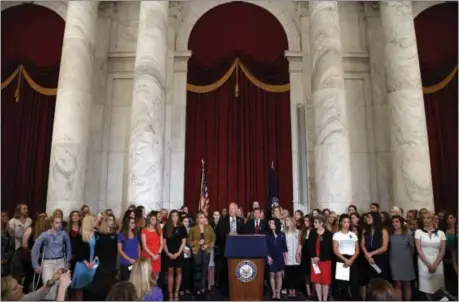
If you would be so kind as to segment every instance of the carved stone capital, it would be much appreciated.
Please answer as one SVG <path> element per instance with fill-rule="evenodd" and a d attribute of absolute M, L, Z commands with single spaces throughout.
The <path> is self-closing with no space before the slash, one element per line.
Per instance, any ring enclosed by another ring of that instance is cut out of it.
<path fill-rule="evenodd" d="M 367 17 L 378 17 L 380 13 L 379 2 L 375 1 L 374 1 L 363 2 L 365 15 Z"/>
<path fill-rule="evenodd" d="M 309 16 L 309 2 L 305 1 L 297 1 L 299 2 L 295 2 L 295 13 L 298 17 Z"/>
<path fill-rule="evenodd" d="M 169 2 L 169 20 L 170 24 L 174 29 L 178 30 L 179 27 L 183 19 L 184 15 L 184 6 L 182 2 L 178 1 L 173 1 Z"/>

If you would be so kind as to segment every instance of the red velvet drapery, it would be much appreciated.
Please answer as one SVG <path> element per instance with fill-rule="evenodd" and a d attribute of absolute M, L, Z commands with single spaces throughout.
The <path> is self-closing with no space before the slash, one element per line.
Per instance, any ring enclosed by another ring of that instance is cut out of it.
<path fill-rule="evenodd" d="M 217 89 L 207 93 L 187 92 L 186 146 L 185 165 L 185 203 L 193 212 L 197 209 L 200 195 L 201 173 L 201 159 L 205 158 L 206 164 L 211 211 L 228 207 L 229 201 L 236 201 L 246 212 L 250 209 L 252 201 L 257 200 L 266 208 L 268 196 L 269 168 L 273 160 L 277 172 L 279 197 L 281 205 L 291 210 L 293 194 L 292 190 L 291 137 L 289 92 L 269 92 L 255 86 L 240 69 L 236 69 L 228 81 Z M 287 39 L 282 27 L 273 15 L 262 8 L 252 4 L 237 2 L 232 2 L 217 7 L 207 13 L 197 22 L 190 36 L 189 48 L 192 52 L 192 57 L 189 62 L 188 83 L 195 85 L 208 85 L 214 83 L 226 73 L 237 57 L 255 78 L 265 83 L 275 85 L 289 84 L 288 62 L 284 57 L 284 52 L 287 48 Z M 238 97 L 234 92 L 238 83 Z"/>
<path fill-rule="evenodd" d="M 24 76 L 18 76 L 7 86 L 2 89 L 1 102 L 1 127 L 2 135 L 1 158 L 2 178 L 1 189 L 2 209 L 11 213 L 17 203 L 22 202 L 28 203 L 31 214 L 41 211 L 45 211 L 48 179 L 49 163 L 52 132 L 55 104 L 55 95 L 47 96 L 32 88 Z M 46 88 L 57 88 L 63 36 L 65 24 L 61 17 L 49 9 L 37 5 L 27 4 L 10 8 L 1 12 L 2 66 L 2 84 L 21 64 L 36 84 Z"/>
<path fill-rule="evenodd" d="M 436 211 L 446 209 L 457 212 L 458 192 L 458 79 L 456 74 L 453 79 L 443 88 L 434 93 L 424 93 L 425 109 L 426 113 L 433 185 Z M 429 8 L 415 18 L 415 24 L 421 71 L 423 86 L 426 87 L 438 84 L 448 76 L 458 64 L 458 8 L 457 3 L 444 3 Z"/>

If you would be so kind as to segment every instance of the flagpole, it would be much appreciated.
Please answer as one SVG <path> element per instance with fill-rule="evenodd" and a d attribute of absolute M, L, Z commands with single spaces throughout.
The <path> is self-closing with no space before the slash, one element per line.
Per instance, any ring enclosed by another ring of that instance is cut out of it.
<path fill-rule="evenodd" d="M 201 204 L 202 194 L 202 190 L 204 179 L 204 164 L 205 162 L 203 157 L 201 160 L 201 179 L 200 192 L 200 196 L 198 206 L 198 212 L 202 211 L 201 210 Z"/>

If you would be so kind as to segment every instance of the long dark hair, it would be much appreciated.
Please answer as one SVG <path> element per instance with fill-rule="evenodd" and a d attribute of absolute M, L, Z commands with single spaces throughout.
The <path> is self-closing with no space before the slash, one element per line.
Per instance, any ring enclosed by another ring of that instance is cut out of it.
<path fill-rule="evenodd" d="M 268 221 L 273 221 L 274 221 L 275 225 L 275 231 L 276 235 L 279 235 L 281 231 L 281 221 L 277 218 L 273 218 Z M 273 235 L 274 235 L 273 229 L 272 231 L 270 227 L 269 228 L 269 233 Z M 269 222 L 268 223 L 269 226 Z"/>
<path fill-rule="evenodd" d="M 393 227 L 393 220 L 398 219 L 401 225 L 401 231 L 404 235 L 408 233 L 408 229 L 406 225 L 405 219 L 402 216 L 398 215 L 394 215 L 390 220 L 390 232 L 392 235 L 395 231 L 395 229 Z"/>
<path fill-rule="evenodd" d="M 78 222 L 78 229 L 82 228 L 81 227 L 82 220 L 81 211 L 76 210 L 72 210 L 74 211 L 71 211 L 68 217 L 68 222 L 66 228 L 67 234 L 69 234 L 69 237 L 72 231 L 73 225 L 72 217 L 74 213 L 78 213 L 80 217 L 80 220 Z"/>
<path fill-rule="evenodd" d="M 372 224 L 365 223 L 365 231 L 371 233 L 371 232 L 372 227 L 375 231 L 381 231 L 383 227 L 382 226 L 382 220 L 379 213 L 372 212 L 368 212 L 366 216 L 371 216 L 373 221 Z"/>
<path fill-rule="evenodd" d="M 353 232 L 355 230 L 357 233 L 358 236 L 361 232 L 362 227 L 360 227 L 364 224 L 361 222 L 360 223 L 361 216 L 356 212 L 353 213 L 349 215 L 351 224 L 350 228 Z M 356 216 L 359 220 L 359 224 L 358 225 L 354 225 L 352 222 L 352 216 Z"/>
<path fill-rule="evenodd" d="M 124 220 L 123 220 L 121 232 L 124 236 L 125 240 L 127 240 L 129 239 L 130 223 L 131 221 L 134 221 L 135 224 L 135 219 L 133 218 L 128 217 Z M 135 227 L 132 231 L 135 237 L 136 233 L 136 229 Z"/>
<path fill-rule="evenodd" d="M 155 231 L 158 235 L 161 234 L 161 227 L 159 222 L 157 218 L 156 218 L 157 216 L 158 211 L 154 211 L 154 210 L 150 212 L 147 217 L 146 224 L 147 227 L 150 226 L 151 222 L 150 222 L 152 217 L 154 216 L 156 219 L 156 224 L 154 228 Z"/>
<path fill-rule="evenodd" d="M 169 238 L 172 236 L 174 229 L 174 225 L 172 219 L 173 214 L 177 214 L 178 218 L 177 225 L 177 227 L 182 225 L 181 222 L 181 218 L 178 211 L 176 210 L 172 210 L 169 214 L 169 216 L 166 224 L 165 227 L 166 228 L 165 237 Z"/>
<path fill-rule="evenodd" d="M 380 215 L 384 216 L 384 220 L 383 222 L 381 217 L 381 222 L 382 228 L 384 228 L 389 231 L 391 228 L 391 219 L 390 214 L 386 211 L 382 211 L 381 210 Z"/>

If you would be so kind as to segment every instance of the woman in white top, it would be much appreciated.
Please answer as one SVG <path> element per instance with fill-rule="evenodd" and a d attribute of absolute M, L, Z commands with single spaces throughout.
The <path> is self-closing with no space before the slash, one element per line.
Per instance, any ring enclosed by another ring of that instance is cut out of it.
<path fill-rule="evenodd" d="M 422 228 L 415 231 L 415 240 L 418 257 L 418 274 L 419 290 L 426 294 L 427 298 L 431 301 L 431 295 L 441 288 L 445 286 L 443 262 L 446 246 L 446 237 L 443 231 L 436 229 L 433 222 L 433 215 L 429 212 L 424 212 L 421 217 L 422 221 Z"/>
<path fill-rule="evenodd" d="M 32 220 L 30 217 L 29 219 L 28 206 L 22 203 L 17 205 L 14 213 L 14 217 L 8 223 L 8 229 L 10 234 L 15 240 L 15 252 L 13 255 L 11 266 L 11 275 L 18 280 L 21 280 L 25 276 L 25 272 L 26 268 L 29 263 L 23 259 L 22 239 L 25 231 L 27 229 L 32 225 Z"/>
<path fill-rule="evenodd" d="M 287 260 L 285 264 L 285 287 L 288 291 L 288 298 L 295 298 L 296 294 L 295 290 L 301 282 L 299 276 L 301 276 L 300 269 L 299 270 L 301 261 L 299 239 L 300 241 L 299 231 L 296 227 L 296 223 L 293 217 L 287 217 L 285 220 L 285 231 L 287 247 Z"/>
<path fill-rule="evenodd" d="M 350 231 L 350 227 L 351 223 L 349 214 L 342 214 L 339 219 L 339 231 L 333 235 L 333 251 L 337 258 L 337 271 L 338 269 L 339 263 L 343 263 L 345 267 L 350 267 L 348 280 L 342 280 L 336 279 L 335 283 L 337 286 L 336 300 L 341 301 L 345 301 L 349 300 L 349 289 L 352 296 L 350 300 L 361 300 L 360 293 L 360 289 L 358 275 L 358 267 L 356 261 L 359 254 L 359 246 L 358 237 L 355 233 Z M 343 275 L 344 279 L 347 277 Z"/>

